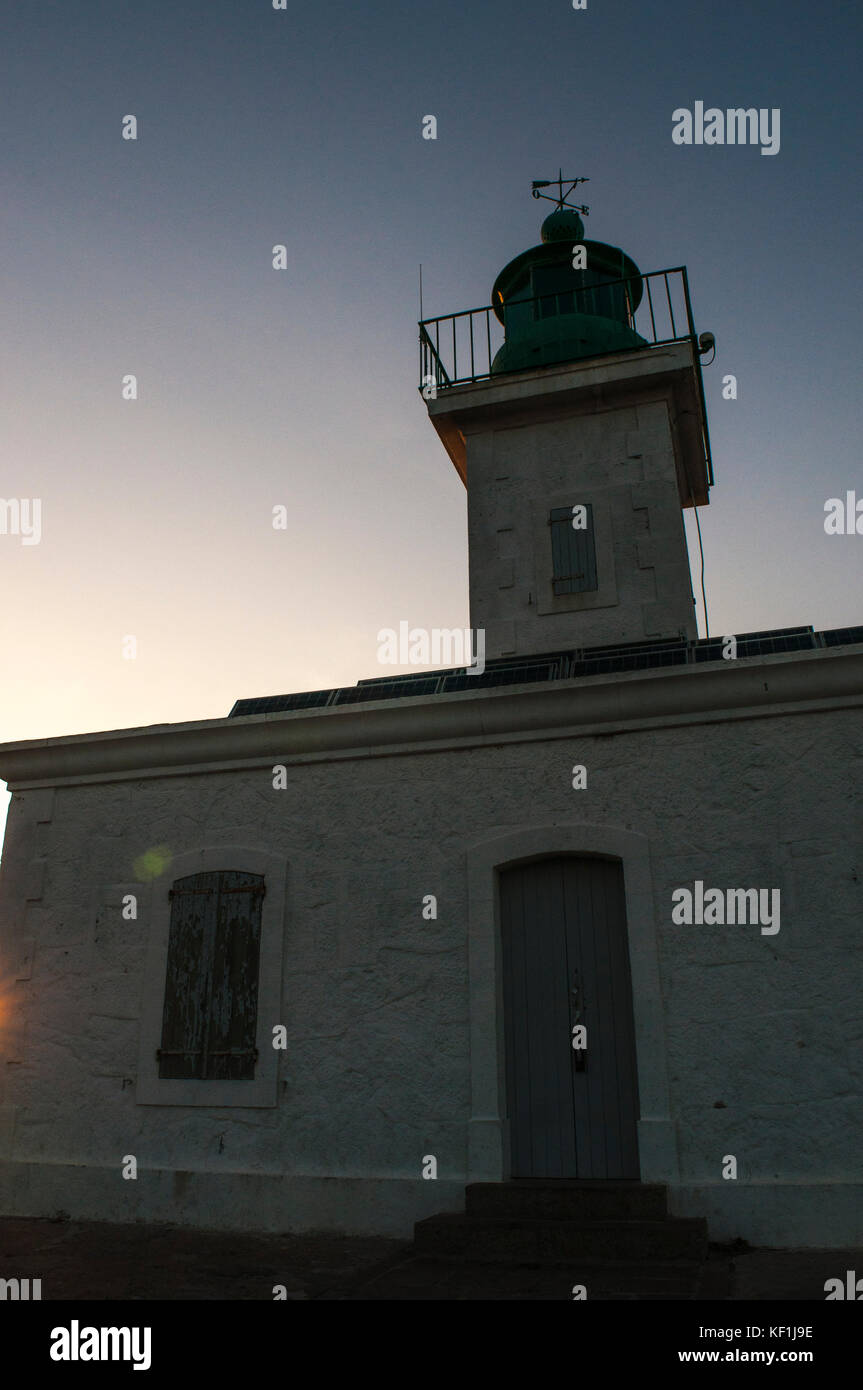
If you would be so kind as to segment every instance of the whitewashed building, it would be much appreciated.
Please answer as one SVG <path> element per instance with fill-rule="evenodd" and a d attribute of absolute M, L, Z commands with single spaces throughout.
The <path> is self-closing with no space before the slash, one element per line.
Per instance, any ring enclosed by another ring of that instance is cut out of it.
<path fill-rule="evenodd" d="M 644 276 L 620 250 L 587 240 L 576 212 L 561 206 L 543 224 L 543 242 L 500 272 L 490 312 L 422 325 L 422 376 L 429 415 L 468 490 L 471 626 L 485 634 L 484 672 L 423 672 L 346 689 L 240 702 L 227 718 L 2 745 L 0 773 L 12 792 L 0 885 L 0 1213 L 171 1221 L 228 1228 L 409 1233 L 417 1218 L 463 1208 L 465 1184 L 535 1177 L 666 1184 L 672 1214 L 706 1217 L 711 1235 L 773 1245 L 848 1245 L 863 1241 L 859 1019 L 863 866 L 859 785 L 863 762 L 863 628 L 824 633 L 797 629 L 699 641 L 682 513 L 707 503 L 712 476 L 698 341 L 681 272 Z M 585 246 L 586 268 L 573 269 L 573 244 Z"/>

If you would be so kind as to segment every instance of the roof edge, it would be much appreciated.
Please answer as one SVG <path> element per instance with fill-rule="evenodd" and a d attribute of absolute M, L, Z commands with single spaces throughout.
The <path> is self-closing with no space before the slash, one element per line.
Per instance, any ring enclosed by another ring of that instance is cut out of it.
<path fill-rule="evenodd" d="M 863 704 L 863 643 L 852 646 L 561 680 L 549 685 L 508 686 L 474 693 L 467 691 L 299 711 L 154 726 L 0 745 L 0 776 L 13 791 L 37 784 L 51 786 L 94 780 L 120 780 L 133 775 L 168 775 L 259 763 L 366 757 L 396 752 L 442 751 L 448 747 L 525 738 L 568 736 L 660 724 L 670 726 L 735 717 L 758 717 Z"/>

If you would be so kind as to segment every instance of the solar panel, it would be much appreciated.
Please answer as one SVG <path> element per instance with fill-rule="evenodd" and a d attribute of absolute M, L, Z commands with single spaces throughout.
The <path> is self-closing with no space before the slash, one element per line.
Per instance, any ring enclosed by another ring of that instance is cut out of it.
<path fill-rule="evenodd" d="M 670 647 L 687 646 L 686 638 L 661 638 L 649 640 L 645 639 L 632 643 L 621 643 L 610 645 L 587 647 L 580 650 L 580 655 L 585 659 L 589 660 L 594 657 L 605 658 L 618 655 L 625 656 L 643 652 L 661 651 Z"/>
<path fill-rule="evenodd" d="M 854 644 L 863 642 L 863 626 L 855 626 L 835 629 L 826 631 L 821 634 L 822 639 L 826 647 Z"/>
<path fill-rule="evenodd" d="M 276 696 L 237 700 L 228 717 L 240 717 L 246 715 L 285 712 L 301 709 L 325 706 L 337 691 L 331 690 L 302 692 Z"/>
<path fill-rule="evenodd" d="M 351 687 L 238 700 L 227 717 L 288 712 L 334 705 L 346 705 L 534 683 L 549 683 L 556 680 L 723 660 L 724 636 L 689 641 L 682 639 L 663 639 L 490 660 L 482 673 L 469 674 L 462 668 L 367 678 Z M 863 643 L 863 626 L 840 628 L 816 634 L 811 626 L 736 634 L 738 658 Z"/>
<path fill-rule="evenodd" d="M 773 634 L 743 634 L 737 638 L 737 657 L 745 656 L 764 655 L 800 650 L 812 649 L 817 645 L 812 628 L 807 629 L 778 631 Z"/>
<path fill-rule="evenodd" d="M 388 682 L 363 684 L 355 687 L 343 688 L 336 692 L 333 703 L 338 705 L 359 703 L 392 698 L 402 698 L 436 693 L 438 685 L 438 676 L 427 676 L 422 678 L 410 677 L 406 680 L 395 678 Z"/>
<path fill-rule="evenodd" d="M 736 656 L 742 657 L 773 654 L 784 651 L 811 649 L 818 645 L 812 627 L 800 627 L 763 632 L 736 634 Z M 692 658 L 696 663 L 723 659 L 723 652 L 728 638 L 724 636 L 702 639 L 692 645 Z"/>
<path fill-rule="evenodd" d="M 542 682 L 560 678 L 561 660 L 550 662 L 544 659 L 541 663 L 523 664 L 508 663 L 503 667 L 499 667 L 494 663 L 489 663 L 483 672 L 471 676 L 463 670 L 446 677 L 442 685 L 443 691 L 450 692 L 480 688 L 487 688 L 500 685 Z"/>
<path fill-rule="evenodd" d="M 414 682 L 420 679 L 436 679 L 455 673 L 453 668 L 446 670 L 436 670 L 426 673 L 422 678 L 413 672 L 362 679 L 357 682 L 357 687 L 370 687 L 397 686 L 401 684 Z"/>

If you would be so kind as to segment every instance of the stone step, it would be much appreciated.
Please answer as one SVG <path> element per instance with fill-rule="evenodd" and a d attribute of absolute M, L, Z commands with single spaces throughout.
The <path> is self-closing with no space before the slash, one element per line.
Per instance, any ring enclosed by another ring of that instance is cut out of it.
<path fill-rule="evenodd" d="M 528 1218 L 588 1221 L 647 1219 L 661 1220 L 667 1216 L 666 1187 L 661 1184 L 643 1184 L 639 1182 L 521 1179 L 496 1183 L 475 1183 L 466 1187 L 466 1211 L 468 1216 Z"/>
<path fill-rule="evenodd" d="M 533 1264 L 564 1263 L 570 1266 L 579 1260 L 635 1261 L 703 1260 L 707 1253 L 707 1223 L 700 1219 L 601 1221 L 552 1220 L 440 1214 L 415 1223 L 414 1251 L 417 1256 Z"/>

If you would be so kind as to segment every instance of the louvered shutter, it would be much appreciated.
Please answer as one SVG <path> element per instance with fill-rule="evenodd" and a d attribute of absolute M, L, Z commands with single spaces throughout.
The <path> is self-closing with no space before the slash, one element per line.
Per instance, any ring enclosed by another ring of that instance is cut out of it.
<path fill-rule="evenodd" d="M 553 593 L 557 595 L 597 590 L 597 580 L 595 539 L 592 503 L 583 504 L 586 512 L 586 528 L 573 528 L 573 507 L 552 508 L 549 521 L 552 541 Z"/>

